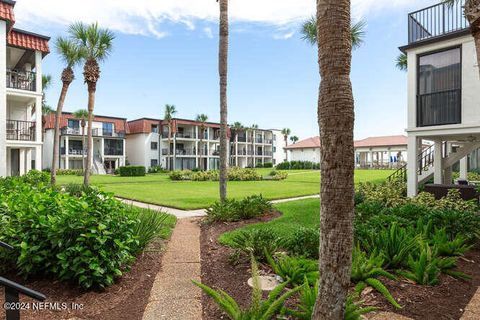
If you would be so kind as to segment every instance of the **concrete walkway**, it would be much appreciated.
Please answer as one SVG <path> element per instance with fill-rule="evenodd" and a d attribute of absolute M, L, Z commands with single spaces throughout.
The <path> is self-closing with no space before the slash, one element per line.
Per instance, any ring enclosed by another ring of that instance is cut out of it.
<path fill-rule="evenodd" d="M 295 201 L 299 200 L 310 199 L 320 198 L 320 196 L 318 195 L 312 195 L 308 196 L 304 196 L 289 198 L 274 200 L 273 200 L 270 202 L 274 204 L 281 203 Z"/>
<path fill-rule="evenodd" d="M 195 219 L 189 218 L 187 219 L 179 219 L 173 233 L 162 260 L 162 269 L 156 276 L 150 295 L 148 303 L 143 316 L 143 320 L 172 319 L 198 320 L 202 318 L 201 290 L 192 284 L 191 279 L 201 281 L 200 242 L 200 228 Z"/>
<path fill-rule="evenodd" d="M 476 320 L 480 319 L 480 287 L 479 287 L 476 292 L 475 294 L 465 309 L 465 310 L 461 318 L 461 320 Z"/>

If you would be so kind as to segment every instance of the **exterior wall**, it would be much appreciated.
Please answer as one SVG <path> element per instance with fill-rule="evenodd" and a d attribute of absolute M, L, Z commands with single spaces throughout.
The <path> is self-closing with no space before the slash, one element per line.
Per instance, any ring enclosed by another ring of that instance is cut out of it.
<path fill-rule="evenodd" d="M 49 169 L 52 167 L 53 155 L 54 132 L 54 130 L 50 129 L 45 131 L 44 137 L 43 150 L 42 165 L 44 169 Z"/>
<path fill-rule="evenodd" d="M 480 113 L 478 109 L 478 92 L 480 92 L 480 80 L 473 37 L 469 35 L 453 39 L 434 43 L 411 49 L 407 51 L 408 67 L 408 131 L 430 131 L 440 129 L 456 129 L 465 128 L 473 126 L 480 126 Z M 417 75 L 417 55 L 461 45 L 462 51 L 462 93 L 461 124 L 458 124 L 417 128 L 416 118 Z"/>
<path fill-rule="evenodd" d="M 0 19 L 0 176 L 7 176 L 7 163 L 9 163 L 7 160 L 6 135 L 6 112 L 7 108 L 6 93 L 6 42 L 7 44 L 6 35 L 6 22 Z"/>
<path fill-rule="evenodd" d="M 288 161 L 308 161 L 316 163 L 320 163 L 320 148 L 306 148 L 302 149 L 290 149 L 288 152 Z"/>
<path fill-rule="evenodd" d="M 284 161 L 285 159 L 285 152 L 284 148 L 286 147 L 285 142 L 280 130 L 272 130 L 273 136 L 273 154 L 272 158 L 273 160 L 273 164 L 276 165 Z"/>
<path fill-rule="evenodd" d="M 127 159 L 130 165 L 139 165 L 144 166 L 147 168 L 151 167 L 151 160 L 157 160 L 158 165 L 161 164 L 159 160 L 160 148 L 160 141 L 158 133 L 140 133 L 138 134 L 133 134 L 127 135 L 126 142 L 126 149 Z M 157 149 L 155 150 L 151 148 L 151 142 L 157 142 Z"/>

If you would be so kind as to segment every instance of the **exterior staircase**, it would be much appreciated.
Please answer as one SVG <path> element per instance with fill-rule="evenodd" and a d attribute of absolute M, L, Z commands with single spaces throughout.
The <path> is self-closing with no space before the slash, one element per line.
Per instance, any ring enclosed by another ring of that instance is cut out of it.
<path fill-rule="evenodd" d="M 93 170 L 95 174 L 102 174 L 102 175 L 106 174 L 106 171 L 102 161 L 100 157 L 96 156 L 95 156 L 93 160 Z"/>

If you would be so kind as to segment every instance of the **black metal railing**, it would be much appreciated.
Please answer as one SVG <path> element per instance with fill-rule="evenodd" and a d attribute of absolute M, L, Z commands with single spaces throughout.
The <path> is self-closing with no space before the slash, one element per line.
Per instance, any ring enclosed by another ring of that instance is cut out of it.
<path fill-rule="evenodd" d="M 441 36 L 466 29 L 469 27 L 468 22 L 464 16 L 463 8 L 466 0 L 462 0 L 450 5 L 448 4 L 441 3 L 413 12 L 408 15 L 408 38 L 409 44 L 419 41 Z"/>
<path fill-rule="evenodd" d="M 86 155 L 86 150 L 74 148 L 69 148 L 68 153 L 68 155 Z M 62 147 L 61 150 L 61 155 L 65 155 L 66 150 L 65 147 Z"/>
<path fill-rule="evenodd" d="M 36 91 L 36 72 L 22 72 L 11 70 L 7 70 L 7 87 L 10 88 L 24 90 L 32 91 Z"/>
<path fill-rule="evenodd" d="M 30 289 L 10 280 L 0 276 L 0 286 L 5 287 L 5 302 L 2 304 L 5 310 L 6 320 L 19 320 L 20 318 L 19 295 L 22 294 L 27 296 L 38 301 L 42 301 L 46 300 L 46 296 L 34 290 Z M 15 249 L 10 245 L 1 241 L 0 242 L 0 247 L 9 250 Z"/>
<path fill-rule="evenodd" d="M 36 123 L 32 121 L 8 120 L 6 122 L 6 126 L 7 140 L 32 141 L 36 141 Z"/>
<path fill-rule="evenodd" d="M 461 123 L 461 89 L 455 89 L 453 90 L 448 90 L 434 93 L 418 95 L 417 98 L 417 126 L 419 127 L 439 125 L 454 124 Z"/>

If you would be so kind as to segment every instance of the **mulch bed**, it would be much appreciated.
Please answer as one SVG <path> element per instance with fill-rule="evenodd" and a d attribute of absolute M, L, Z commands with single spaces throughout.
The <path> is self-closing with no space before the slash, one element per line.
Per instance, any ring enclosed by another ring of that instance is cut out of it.
<path fill-rule="evenodd" d="M 436 286 L 420 286 L 404 280 L 394 281 L 383 279 L 385 284 L 392 294 L 403 307 L 401 310 L 397 310 L 388 303 L 383 297 L 374 291 L 367 292 L 362 298 L 366 304 L 376 306 L 381 310 L 393 312 L 415 319 L 460 319 L 463 311 L 480 285 L 480 248 L 476 247 L 459 260 L 457 269 L 471 276 L 471 280 L 456 279 L 447 275 L 442 275 L 440 284 Z M 225 232 L 233 230 L 252 223 L 265 222 L 279 216 L 279 212 L 271 215 L 251 220 L 232 223 L 221 223 L 210 225 L 201 225 L 201 257 L 202 263 L 201 272 L 202 282 L 216 289 L 222 289 L 232 296 L 241 306 L 248 306 L 251 298 L 251 289 L 246 282 L 251 277 L 250 261 L 244 260 L 235 265 L 229 262 L 229 257 L 233 250 L 218 243 L 217 238 Z M 203 293 L 202 301 L 203 307 L 203 320 L 228 319 L 211 299 Z M 262 269 L 268 270 L 268 266 Z"/>
<path fill-rule="evenodd" d="M 150 292 L 156 275 L 161 269 L 161 260 L 163 252 L 160 248 L 165 247 L 163 241 L 154 244 L 151 249 L 147 250 L 139 256 L 129 272 L 125 273 L 115 284 L 102 291 L 86 291 L 72 285 L 53 280 L 37 280 L 31 279 L 26 281 L 21 278 L 11 275 L 6 275 L 10 279 L 16 281 L 47 296 L 46 302 L 67 304 L 67 310 L 53 310 L 47 306 L 40 310 L 32 311 L 33 305 L 30 305 L 30 310 L 21 311 L 21 319 L 34 319 L 38 320 L 65 319 L 75 318 L 82 319 L 117 320 L 129 320 L 142 319 L 143 313 L 149 298 Z M 81 310 L 71 310 L 72 303 L 84 306 Z M 21 296 L 19 301 L 34 303 L 34 300 Z M 0 320 L 5 317 L 4 309 L 0 306 Z M 0 301 L 4 302 L 4 291 L 0 289 Z"/>

